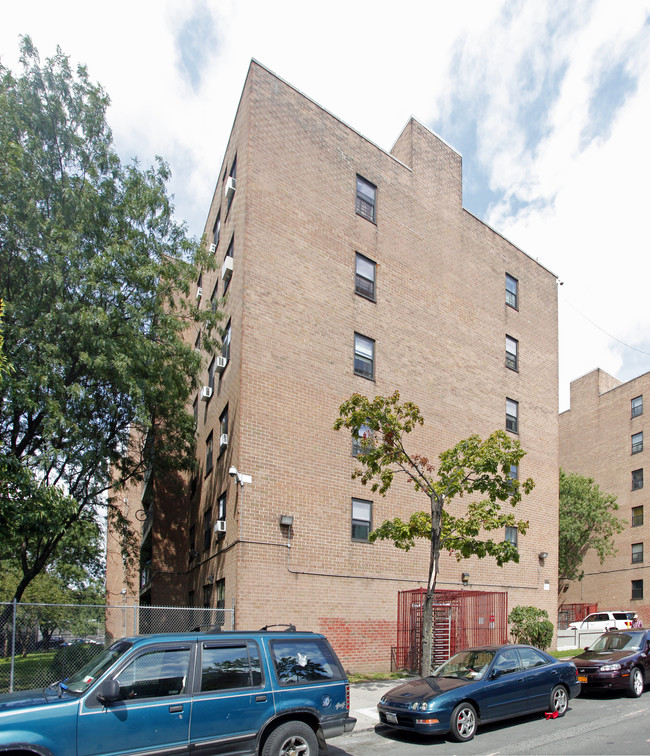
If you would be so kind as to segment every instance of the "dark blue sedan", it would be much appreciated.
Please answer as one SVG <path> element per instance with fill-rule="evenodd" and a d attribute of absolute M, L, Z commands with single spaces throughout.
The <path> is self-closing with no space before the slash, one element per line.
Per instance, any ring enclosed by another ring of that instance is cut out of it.
<path fill-rule="evenodd" d="M 534 647 L 522 645 L 472 647 L 460 652 L 438 667 L 430 677 L 410 681 L 396 687 L 383 696 L 378 705 L 380 719 L 383 724 L 405 730 L 426 734 L 450 734 L 457 742 L 473 739 L 479 724 L 542 711 L 561 717 L 567 710 L 569 700 L 579 694 L 581 687 L 574 662 L 558 660 Z"/>

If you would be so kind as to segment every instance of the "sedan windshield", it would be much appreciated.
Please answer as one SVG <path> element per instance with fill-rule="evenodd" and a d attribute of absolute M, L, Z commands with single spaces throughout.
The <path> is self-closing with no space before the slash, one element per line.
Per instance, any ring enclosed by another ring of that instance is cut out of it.
<path fill-rule="evenodd" d="M 65 681 L 65 686 L 67 690 L 73 693 L 82 693 L 100 676 L 120 658 L 125 653 L 131 648 L 131 643 L 124 641 L 118 641 L 95 657 L 73 674 L 69 679 Z"/>
<path fill-rule="evenodd" d="M 607 633 L 600 636 L 589 648 L 590 651 L 612 651 L 616 650 L 635 651 L 640 648 L 645 634 L 642 632 L 637 633 L 631 632 L 625 633 Z"/>
<path fill-rule="evenodd" d="M 432 673 L 432 677 L 449 677 L 461 679 L 476 680 L 482 679 L 494 657 L 495 651 L 481 649 L 479 650 L 468 650 L 460 652 L 452 657 L 440 666 Z"/>

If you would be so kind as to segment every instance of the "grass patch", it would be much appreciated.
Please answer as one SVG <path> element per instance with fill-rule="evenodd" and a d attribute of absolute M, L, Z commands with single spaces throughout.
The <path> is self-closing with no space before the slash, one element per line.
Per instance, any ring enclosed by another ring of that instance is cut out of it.
<path fill-rule="evenodd" d="M 350 683 L 355 683 L 379 681 L 400 680 L 411 675 L 405 672 L 384 672 L 382 673 L 348 673 L 347 675 Z"/>
<path fill-rule="evenodd" d="M 558 659 L 568 658 L 572 658 L 581 653 L 582 649 L 575 648 L 577 649 L 567 649 L 551 651 L 546 652 L 552 656 Z"/>
<path fill-rule="evenodd" d="M 43 687 L 51 681 L 48 671 L 54 658 L 56 651 L 29 654 L 25 657 L 19 656 L 15 658 L 14 671 L 14 690 L 22 690 Z M 7 692 L 9 688 L 11 662 L 10 658 L 0 659 L 0 692 Z"/>

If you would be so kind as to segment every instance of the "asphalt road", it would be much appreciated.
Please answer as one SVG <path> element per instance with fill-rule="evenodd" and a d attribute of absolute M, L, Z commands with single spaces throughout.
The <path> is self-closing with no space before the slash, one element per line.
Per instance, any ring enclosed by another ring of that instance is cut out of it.
<path fill-rule="evenodd" d="M 379 725 L 372 729 L 339 737 L 329 741 L 328 756 L 371 756 L 378 755 L 419 756 L 425 754 L 432 756 L 456 754 L 463 756 L 513 754 L 561 754 L 565 756 L 571 754 L 650 754 L 650 689 L 639 699 L 630 699 L 620 694 L 582 695 L 570 702 L 570 709 L 563 718 L 547 720 L 540 714 L 480 727 L 474 739 L 466 743 L 457 743 L 447 738 L 428 738 L 398 731 Z"/>

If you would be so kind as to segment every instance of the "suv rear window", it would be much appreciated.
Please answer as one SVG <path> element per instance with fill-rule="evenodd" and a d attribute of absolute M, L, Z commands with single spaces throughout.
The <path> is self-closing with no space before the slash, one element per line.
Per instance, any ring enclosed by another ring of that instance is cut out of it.
<path fill-rule="evenodd" d="M 626 620 L 630 619 L 630 614 L 632 613 L 624 612 L 615 612 L 614 611 L 613 616 L 616 620 Z"/>
<path fill-rule="evenodd" d="M 322 681 L 345 679 L 345 675 L 331 649 L 323 639 L 287 640 L 271 641 L 270 646 L 277 677 L 280 685 L 289 685 L 304 684 Z"/>

